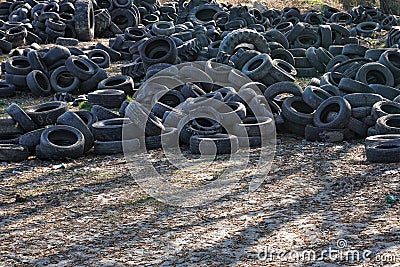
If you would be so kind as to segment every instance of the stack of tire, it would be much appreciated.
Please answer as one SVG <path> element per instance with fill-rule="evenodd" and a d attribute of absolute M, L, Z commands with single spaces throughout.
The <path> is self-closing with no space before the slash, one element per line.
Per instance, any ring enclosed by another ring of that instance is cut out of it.
<path fill-rule="evenodd" d="M 97 49 L 92 50 L 85 54 L 82 50 L 74 48 L 69 49 L 62 46 L 54 46 L 49 49 L 43 49 L 37 50 L 28 48 L 23 50 L 15 50 L 21 52 L 20 55 L 11 57 L 5 61 L 2 69 L 4 74 L 5 80 L 2 84 L 4 89 L 0 89 L 0 94 L 4 96 L 6 91 L 13 95 L 9 88 L 21 91 L 29 90 L 36 96 L 48 96 L 53 92 L 81 94 L 85 94 L 98 89 L 98 83 L 107 78 L 107 72 L 102 68 L 107 68 L 110 63 L 110 58 L 107 52 L 103 50 Z"/>
<path fill-rule="evenodd" d="M 311 84 L 303 90 L 293 83 L 277 83 L 268 87 L 264 95 L 269 102 L 272 110 L 278 115 L 282 114 L 284 120 L 288 120 L 284 124 L 288 130 L 300 136 L 305 136 L 307 140 L 316 141 L 328 141 L 326 134 L 333 135 L 331 131 L 336 131 L 335 136 L 343 136 L 335 141 L 339 141 L 351 138 L 355 135 L 359 137 L 365 137 L 369 134 L 384 134 L 374 128 L 377 121 L 384 113 L 375 111 L 385 102 L 384 108 L 392 105 L 397 106 L 396 102 L 400 100 L 400 79 L 400 70 L 397 63 L 400 58 L 400 50 L 392 49 L 375 49 L 367 50 L 361 46 L 352 44 L 344 46 L 343 51 L 348 52 L 353 51 L 358 53 L 339 55 L 333 58 L 327 65 L 332 66 L 329 72 L 323 75 L 320 80 L 312 79 Z M 276 98 L 284 94 L 291 94 L 293 97 L 286 97 L 283 101 Z M 399 111 L 394 108 L 395 113 Z"/>
<path fill-rule="evenodd" d="M 138 25 L 141 21 L 141 15 L 139 10 L 137 6 L 130 0 L 107 0 L 103 1 L 98 1 L 94 17 L 96 23 L 95 28 L 95 35 L 99 37 L 111 37 L 117 34 L 121 34 L 128 27 L 133 27 Z"/>
<path fill-rule="evenodd" d="M 190 152 L 194 154 L 227 154 L 234 153 L 241 147 L 258 147 L 275 132 L 275 128 L 272 117 L 264 116 L 256 116 L 256 114 L 269 114 L 263 106 L 267 104 L 264 98 L 251 88 L 258 83 L 245 84 L 237 91 L 231 87 L 225 87 L 203 83 L 186 83 L 181 86 L 165 92 L 161 95 L 155 94 L 152 99 L 151 111 L 137 101 L 129 104 L 125 112 L 137 128 L 144 128 L 139 118 L 148 118 L 144 131 L 145 135 L 145 145 L 147 149 L 166 148 L 164 144 L 170 142 L 176 145 L 181 144 L 189 146 Z M 258 112 L 258 108 L 263 111 Z M 251 101 L 252 105 L 248 106 Z"/>
<path fill-rule="evenodd" d="M 34 1 L 8 1 L 0 3 L 0 13 L 4 21 L 5 21 L 1 29 L 6 32 L 1 32 L 7 42 L 11 43 L 13 48 L 26 44 L 37 43 L 55 42 L 59 37 L 60 39 L 67 38 L 78 39 L 84 41 L 88 41 L 94 38 L 94 8 L 91 0 L 78 0 L 76 1 L 64 1 L 60 2 L 48 1 L 38 3 Z M 1 48 L 3 53 L 9 53 L 9 49 L 3 44 Z"/>
<path fill-rule="evenodd" d="M 65 102 L 54 101 L 31 107 L 25 111 L 16 104 L 12 104 L 7 108 L 7 112 L 11 117 L 0 119 L 1 130 L 0 135 L 0 161 L 22 161 L 27 159 L 31 155 L 36 155 L 37 158 L 48 160 L 59 160 L 69 158 L 78 158 L 82 156 L 94 146 L 94 154 L 109 154 L 122 153 L 122 126 L 129 123 L 129 119 L 125 119 L 107 109 L 100 106 L 93 106 L 92 111 L 83 110 L 75 111 L 70 111 Z M 136 150 L 140 148 L 140 142 L 136 137 L 124 142 L 129 142 L 129 146 Z M 109 112 L 116 116 L 111 119 Z M 98 120 L 97 113 L 102 120 Z"/>
<path fill-rule="evenodd" d="M 390 30 L 388 34 L 388 36 L 386 40 L 386 47 L 400 48 L 400 26 L 393 26 Z"/>

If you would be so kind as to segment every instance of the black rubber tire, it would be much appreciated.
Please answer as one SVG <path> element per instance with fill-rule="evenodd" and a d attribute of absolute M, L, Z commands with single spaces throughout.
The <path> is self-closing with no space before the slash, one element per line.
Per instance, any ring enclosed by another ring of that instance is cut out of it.
<path fill-rule="evenodd" d="M 98 88 L 99 90 L 110 89 L 120 90 L 124 91 L 126 95 L 128 95 L 132 96 L 134 92 L 134 84 L 133 80 L 130 76 L 124 75 L 117 75 L 105 79 L 98 83 Z"/>
<path fill-rule="evenodd" d="M 398 50 L 397 51 L 393 50 L 388 50 L 381 55 L 378 62 L 386 66 L 392 73 L 395 78 L 395 84 L 400 84 L 400 54 Z"/>
<path fill-rule="evenodd" d="M 333 68 L 346 61 L 350 58 L 344 55 L 338 55 L 334 57 L 326 64 L 326 66 L 325 71 L 328 72 L 332 71 Z"/>
<path fill-rule="evenodd" d="M 18 143 L 23 146 L 27 147 L 30 151 L 34 151 L 35 147 L 40 144 L 40 138 L 42 133 L 45 129 L 46 128 L 43 128 L 32 131 L 31 131 L 20 136 L 19 137 L 19 141 Z"/>
<path fill-rule="evenodd" d="M 261 54 L 252 58 L 246 63 L 244 65 L 242 69 L 243 74 L 247 76 L 253 80 L 254 81 L 261 81 L 269 72 L 272 68 L 272 60 L 270 56 L 266 54 Z"/>
<path fill-rule="evenodd" d="M 317 109 L 320 104 L 325 100 L 332 96 L 332 95 L 325 91 L 319 87 L 313 86 L 307 86 L 304 90 L 302 96 L 304 102 L 309 106 L 314 109 Z"/>
<path fill-rule="evenodd" d="M 391 114 L 396 114 L 400 115 L 400 103 L 389 101 L 379 101 L 373 105 L 371 112 L 371 114 L 375 120 L 376 120 L 381 117 Z"/>
<path fill-rule="evenodd" d="M 400 134 L 400 115 L 396 114 L 391 114 L 378 118 L 377 120 L 375 128 L 376 128 L 378 134 Z"/>
<path fill-rule="evenodd" d="M 195 84 L 193 83 L 185 83 L 180 90 L 185 99 L 189 98 L 190 97 L 198 97 L 202 95 L 205 95 L 206 93 L 205 91 Z"/>
<path fill-rule="evenodd" d="M 338 129 L 324 128 L 316 127 L 311 125 L 307 125 L 305 129 L 305 139 L 309 141 L 325 142 L 332 143 L 337 142 L 341 142 L 345 140 L 351 139 L 353 136 L 349 129 Z"/>
<path fill-rule="evenodd" d="M 34 130 L 38 128 L 38 125 L 32 120 L 30 116 L 27 115 L 17 104 L 13 103 L 6 110 L 9 115 L 27 132 L 33 131 Z"/>
<path fill-rule="evenodd" d="M 275 128 L 274 122 L 271 118 L 267 117 L 246 117 L 243 121 L 242 123 L 236 124 L 233 126 L 232 131 L 233 134 L 239 137 L 258 137 L 263 136 L 264 138 L 268 137 L 273 133 L 274 133 L 276 129 Z"/>
<path fill-rule="evenodd" d="M 69 72 L 65 66 L 61 66 L 53 71 L 51 74 L 50 78 L 50 82 L 52 89 L 56 92 L 68 93 L 69 92 L 77 92 L 80 86 L 80 80 L 75 76 L 71 73 Z"/>
<path fill-rule="evenodd" d="M 160 134 L 162 135 L 150 136 L 146 136 L 145 139 L 145 146 L 147 150 L 159 149 L 160 148 L 166 149 L 171 148 L 175 148 L 179 146 L 179 136 L 178 131 L 176 128 L 168 127 Z"/>
<path fill-rule="evenodd" d="M 98 65 L 99 67 L 104 69 L 109 67 L 110 65 L 110 58 L 109 54 L 105 51 L 100 49 L 93 49 L 89 51 L 87 55 L 89 59 L 90 59 Z"/>
<path fill-rule="evenodd" d="M 132 139 L 128 140 L 108 141 L 99 141 L 97 139 L 94 143 L 94 154 L 97 155 L 112 155 L 125 153 L 130 152 L 132 153 L 140 150 L 140 143 L 139 139 Z M 127 151 L 123 148 L 129 148 L 128 151 Z"/>
<path fill-rule="evenodd" d="M 339 83 L 338 88 L 348 93 L 375 93 L 375 90 L 370 87 L 366 84 L 360 81 L 357 81 L 350 78 L 342 78 Z"/>
<path fill-rule="evenodd" d="M 280 32 L 281 31 L 274 29 L 272 29 L 267 31 L 263 34 L 265 39 L 269 42 L 275 42 L 280 44 L 283 48 L 288 49 L 289 49 L 289 43 L 287 39 L 284 34 Z M 263 53 L 269 53 L 267 52 L 259 51 Z"/>
<path fill-rule="evenodd" d="M 333 96 L 343 96 L 344 94 L 345 93 L 341 92 L 339 88 L 331 84 L 324 84 L 326 85 L 321 85 L 321 89 L 325 90 L 327 92 Z"/>
<path fill-rule="evenodd" d="M 353 118 L 360 119 L 364 118 L 371 115 L 372 109 L 372 107 L 366 106 L 363 106 L 361 107 L 352 108 L 351 111 L 351 115 Z"/>
<path fill-rule="evenodd" d="M 95 140 L 100 141 L 118 141 L 123 140 L 122 131 L 123 127 L 129 127 L 133 126 L 132 122 L 127 118 L 114 118 L 116 119 L 112 119 L 102 120 L 97 122 L 92 125 L 92 132 Z M 135 137 L 131 137 L 133 138 L 137 137 L 136 135 Z"/>
<path fill-rule="evenodd" d="M 111 48 L 106 46 L 101 43 L 97 43 L 95 46 L 95 49 L 100 49 L 106 51 L 109 55 L 112 62 L 118 61 L 121 57 L 121 53 Z"/>
<path fill-rule="evenodd" d="M 369 126 L 362 121 L 358 119 L 351 117 L 349 123 L 347 127 L 353 132 L 357 134 L 359 137 L 364 138 L 368 135 L 368 130 Z"/>
<path fill-rule="evenodd" d="M 86 124 L 86 126 L 90 129 L 92 128 L 92 124 L 98 121 L 98 119 L 96 115 L 90 111 L 86 110 L 80 110 L 78 111 L 74 111 L 74 113 L 80 117 L 82 121 Z"/>
<path fill-rule="evenodd" d="M 52 66 L 53 66 L 59 62 L 64 59 L 64 60 L 70 57 L 72 55 L 71 54 L 70 50 L 65 47 L 57 45 L 53 47 L 50 50 L 44 54 L 43 58 L 43 62 L 44 62 L 46 67 L 49 68 Z"/>
<path fill-rule="evenodd" d="M 171 38 L 163 36 L 156 36 L 150 38 L 142 44 L 139 48 L 139 53 L 146 70 L 150 66 L 159 63 L 167 63 L 174 64 L 177 59 L 177 49 L 175 44 Z"/>
<path fill-rule="evenodd" d="M 376 144 L 366 147 L 366 156 L 368 161 L 376 163 L 395 163 L 400 162 L 400 141 L 396 139 L 396 141 L 387 142 L 383 142 L 379 144 Z"/>
<path fill-rule="evenodd" d="M 393 87 L 377 84 L 370 84 L 369 87 L 371 87 L 375 92 L 383 97 L 393 101 L 396 97 L 400 96 L 400 90 Z"/>
<path fill-rule="evenodd" d="M 65 62 L 65 66 L 69 72 L 70 72 L 75 76 L 81 80 L 88 80 L 97 71 L 88 59 L 73 56 L 68 58 Z"/>
<path fill-rule="evenodd" d="M 317 77 L 319 75 L 320 75 L 317 70 L 313 67 L 309 68 L 296 68 L 297 75 L 295 76 L 300 77 L 306 77 L 304 78 Z"/>
<path fill-rule="evenodd" d="M 373 145 L 384 143 L 396 142 L 400 140 L 400 134 L 386 134 L 384 135 L 376 135 L 367 137 L 365 141 L 365 146 L 367 147 Z"/>
<path fill-rule="evenodd" d="M 60 125 L 65 125 L 73 127 L 77 129 L 83 134 L 84 138 L 84 151 L 86 152 L 90 150 L 93 145 L 94 139 L 93 135 L 90 130 L 85 123 L 78 115 L 71 111 L 68 111 L 63 114 L 57 118 L 57 124 Z"/>
<path fill-rule="evenodd" d="M 307 30 L 309 31 L 304 31 L 299 35 L 297 37 L 294 42 L 294 47 L 297 48 L 304 48 L 306 49 L 310 47 L 319 47 L 321 43 L 321 39 L 320 35 L 315 32 L 311 30 Z"/>
<path fill-rule="evenodd" d="M 376 31 L 380 30 L 380 24 L 372 21 L 365 21 L 356 25 L 356 29 L 358 34 L 364 37 L 369 37 Z"/>
<path fill-rule="evenodd" d="M 10 84 L 5 81 L 0 81 L 0 98 L 4 97 L 8 97 L 16 95 L 15 94 L 16 87 L 12 84 Z"/>
<path fill-rule="evenodd" d="M 79 40 L 74 38 L 60 37 L 59 36 L 56 40 L 56 44 L 58 45 L 65 46 L 77 46 L 79 44 Z"/>
<path fill-rule="evenodd" d="M 26 78 L 27 80 L 27 84 L 31 92 L 36 96 L 47 96 L 51 94 L 51 90 L 52 88 L 49 80 L 46 75 L 42 72 L 38 70 L 33 70 L 28 74 Z"/>
<path fill-rule="evenodd" d="M 94 15 L 94 10 L 93 5 L 91 0 L 78 0 L 74 2 L 75 10 L 75 14 L 74 12 L 75 22 L 75 30 L 77 38 L 82 41 L 91 41 L 94 37 L 95 20 Z"/>
<path fill-rule="evenodd" d="M 314 114 L 315 110 L 311 107 L 306 104 L 303 100 L 302 97 L 294 96 L 293 97 L 289 97 L 284 100 L 282 106 L 282 114 L 286 120 L 300 125 L 304 125 L 311 124 L 313 121 Z"/>
<path fill-rule="evenodd" d="M 231 154 L 236 153 L 239 147 L 238 141 L 237 137 L 233 135 L 221 134 L 216 134 L 214 135 L 204 135 L 206 136 L 195 135 L 190 138 L 190 152 L 194 154 L 212 155 Z M 212 148 L 216 147 L 216 151 Z"/>
<path fill-rule="evenodd" d="M 17 144 L 0 144 L 0 162 L 20 162 L 26 160 L 29 156 L 29 152 L 27 148 L 21 145 Z"/>
<path fill-rule="evenodd" d="M 105 79 L 107 78 L 107 73 L 104 69 L 100 68 L 99 67 L 93 76 L 91 76 L 88 80 L 80 82 L 80 87 L 79 89 L 80 93 L 87 93 L 92 92 L 97 89 L 99 83 Z"/>
<path fill-rule="evenodd" d="M 180 91 L 174 90 L 170 90 L 166 92 L 162 94 L 162 95 L 158 100 L 158 102 L 165 104 L 174 108 L 175 107 L 181 103 L 185 102 L 185 98 Z"/>
<path fill-rule="evenodd" d="M 316 53 L 317 49 L 316 48 L 311 46 L 306 51 L 306 56 L 316 70 L 322 73 L 325 72 L 326 66 L 318 57 Z"/>
<path fill-rule="evenodd" d="M 349 94 L 344 96 L 343 98 L 347 100 L 350 104 L 352 108 L 363 107 L 367 106 L 371 107 L 376 103 L 383 100 L 383 98 L 379 95 L 371 93 L 352 93 L 354 94 Z"/>
<path fill-rule="evenodd" d="M 222 41 L 220 46 L 219 51 L 224 52 L 230 55 L 234 55 L 235 48 L 238 44 L 243 43 L 249 43 L 254 45 L 257 51 L 264 53 L 269 53 L 270 51 L 268 46 L 267 41 L 261 34 L 255 31 L 246 29 L 238 29 L 240 30 L 235 30 L 229 33 Z"/>
<path fill-rule="evenodd" d="M 384 85 L 393 87 L 394 85 L 394 77 L 391 71 L 384 65 L 380 63 L 372 62 L 374 63 L 368 63 L 362 66 L 361 67 L 358 71 L 355 78 L 357 80 L 367 84 L 382 84 Z"/>
<path fill-rule="evenodd" d="M 128 9 L 119 8 L 112 10 L 110 13 L 112 22 L 122 31 L 129 27 L 133 27 L 138 25 L 137 20 L 137 16 L 130 10 Z"/>
<path fill-rule="evenodd" d="M 93 105 L 91 109 L 91 112 L 97 117 L 98 121 L 113 119 L 120 118 L 120 116 L 112 111 L 104 107 L 97 105 Z"/>
<path fill-rule="evenodd" d="M 24 133 L 24 130 L 18 122 L 11 117 L 12 118 L 0 118 L 0 137 L 5 138 L 16 136 L 20 135 Z"/>
<path fill-rule="evenodd" d="M 52 101 L 54 102 L 49 102 L 31 107 L 26 112 L 32 119 L 37 125 L 42 126 L 51 125 L 56 123 L 58 117 L 62 115 L 64 113 L 68 111 L 68 107 L 66 103 L 64 102 L 56 101 Z"/>
<path fill-rule="evenodd" d="M 279 59 L 276 59 L 272 60 L 272 67 L 270 71 L 270 74 L 274 80 L 278 82 L 283 81 L 289 81 L 294 82 L 296 78 L 294 78 L 297 74 L 297 72 L 295 68 L 291 65 L 283 60 Z M 264 83 L 268 84 L 264 78 Z"/>
<path fill-rule="evenodd" d="M 27 57 L 23 56 L 13 56 L 5 61 L 4 69 L 8 74 L 19 75 L 26 75 L 31 72 L 32 68 L 31 69 L 30 63 Z"/>
<path fill-rule="evenodd" d="M 267 100 L 274 100 L 275 97 L 282 94 L 290 94 L 296 96 L 302 96 L 303 90 L 300 86 L 293 82 L 289 82 L 285 81 L 287 82 L 279 82 L 274 84 L 270 86 L 265 90 L 264 95 Z"/>
<path fill-rule="evenodd" d="M 40 140 L 40 144 L 36 147 L 41 151 L 36 155 L 41 158 L 59 160 L 67 158 L 73 158 L 73 159 L 81 157 L 84 153 L 84 137 L 82 133 L 77 129 L 73 127 L 64 125 L 57 125 L 45 129 L 42 134 Z"/>
<path fill-rule="evenodd" d="M 41 54 L 34 50 L 32 51 L 30 51 L 27 55 L 30 65 L 33 70 L 39 70 L 45 73 L 47 72 L 46 64 L 45 63 L 43 59 Z"/>
<path fill-rule="evenodd" d="M 334 96 L 329 98 L 321 103 L 315 112 L 313 120 L 315 126 L 320 128 L 337 129 L 342 129 L 346 128 L 349 123 L 351 116 L 351 107 L 349 103 L 343 98 L 338 96 Z M 328 121 L 326 116 L 333 111 L 339 114 L 332 120 Z"/>
<path fill-rule="evenodd" d="M 221 8 L 219 5 L 213 4 L 197 4 L 199 5 L 195 6 L 188 11 L 188 15 L 187 17 L 188 21 L 190 21 L 195 25 L 201 25 L 207 23 L 212 20 L 213 20 L 214 15 L 223 10 Z"/>
<path fill-rule="evenodd" d="M 299 68 L 308 68 L 313 67 L 313 66 L 310 61 L 309 61 L 307 57 L 294 57 L 294 65 L 292 65 L 296 67 L 296 69 Z"/>
<path fill-rule="evenodd" d="M 217 110 L 221 112 L 221 122 L 224 123 L 230 124 L 239 118 L 242 120 L 245 119 L 246 115 L 246 109 L 245 105 L 239 102 L 233 102 L 229 101 L 225 103 L 227 109 L 222 110 L 224 111 L 219 110 Z"/>
<path fill-rule="evenodd" d="M 155 23 L 154 23 L 151 30 L 154 35 L 159 36 L 167 36 L 172 35 L 175 31 L 175 27 L 173 22 L 165 21 L 160 21 Z"/>
<path fill-rule="evenodd" d="M 124 100 L 126 99 L 126 95 L 125 95 L 124 91 L 120 90 L 110 89 L 105 89 L 101 90 L 97 90 L 88 94 L 88 102 L 92 105 L 98 105 L 102 106 L 106 108 L 119 108 Z"/>
<path fill-rule="evenodd" d="M 356 44 L 348 44 L 344 45 L 342 52 L 343 55 L 348 55 L 352 56 L 354 55 L 362 57 L 364 57 L 366 52 L 368 49 L 368 47 L 362 45 Z"/>

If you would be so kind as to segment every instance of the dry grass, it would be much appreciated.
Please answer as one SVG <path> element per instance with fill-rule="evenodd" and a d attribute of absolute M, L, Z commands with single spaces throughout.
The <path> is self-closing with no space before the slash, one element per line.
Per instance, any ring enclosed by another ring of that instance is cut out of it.
<path fill-rule="evenodd" d="M 266 5 L 268 8 L 273 9 L 271 8 L 278 9 L 282 9 L 285 7 L 296 7 L 300 9 L 301 11 L 305 11 L 313 9 L 317 9 L 317 10 L 321 9 L 324 5 L 328 5 L 339 9 L 342 9 L 342 5 L 339 0 L 293 0 L 295 1 L 289 0 L 283 0 L 277 1 L 271 0 L 268 0 L 264 1 L 257 1 L 258 3 Z M 231 1 L 226 1 L 232 4 L 253 5 L 254 1 L 250 0 L 229 0 Z M 223 2 L 225 1 L 220 1 Z"/>

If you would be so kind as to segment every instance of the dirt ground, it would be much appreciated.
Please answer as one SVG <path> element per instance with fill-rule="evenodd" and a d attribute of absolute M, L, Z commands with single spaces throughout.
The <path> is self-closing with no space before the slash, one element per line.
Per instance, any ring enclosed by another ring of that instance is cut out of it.
<path fill-rule="evenodd" d="M 211 204 L 196 208 L 182 208 L 165 205 L 146 195 L 131 176 L 123 155 L 96 157 L 90 153 L 87 157 L 78 160 L 58 162 L 45 162 L 34 159 L 20 163 L 0 165 L 0 266 L 400 266 L 400 221 L 398 204 L 386 204 L 385 195 L 400 195 L 399 178 L 400 166 L 396 164 L 373 164 L 366 162 L 362 140 L 337 144 L 312 143 L 290 135 L 278 136 L 279 142 L 272 168 L 263 186 L 253 193 L 248 192 L 249 179 L 243 176 L 232 193 Z M 187 176 L 187 184 L 192 185 L 198 183 L 199 176 Z M 309 251 L 317 253 L 315 258 L 301 257 Z M 337 254 L 323 254 L 330 249 Z M 162 161 L 154 163 L 157 169 Z"/>

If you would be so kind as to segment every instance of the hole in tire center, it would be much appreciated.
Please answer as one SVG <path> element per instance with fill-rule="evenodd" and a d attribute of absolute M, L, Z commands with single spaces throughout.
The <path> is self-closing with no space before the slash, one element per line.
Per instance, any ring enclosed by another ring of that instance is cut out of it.
<path fill-rule="evenodd" d="M 69 146 L 74 144 L 78 141 L 78 137 L 72 132 L 63 130 L 55 130 L 51 132 L 50 132 L 48 136 L 49 141 L 54 144 L 60 146 Z"/>
<path fill-rule="evenodd" d="M 400 107 L 389 105 L 382 105 L 380 109 L 386 113 L 391 114 L 400 114 Z"/>
<path fill-rule="evenodd" d="M 57 104 L 57 106 L 52 105 L 50 106 L 41 107 L 41 108 L 35 110 L 35 112 L 42 112 L 49 111 L 55 109 L 59 107 Z"/>
<path fill-rule="evenodd" d="M 327 123 L 331 121 L 328 120 L 330 112 L 335 112 L 339 114 L 340 110 L 340 106 L 338 104 L 334 103 L 327 106 L 322 113 L 320 118 L 323 123 Z"/>
<path fill-rule="evenodd" d="M 386 123 L 387 126 L 396 128 L 400 128 L 400 119 L 398 118 L 390 118 L 392 119 L 388 119 Z"/>
<path fill-rule="evenodd" d="M 370 84 L 386 84 L 386 79 L 384 74 L 379 71 L 371 71 L 366 74 L 367 83 Z"/>
<path fill-rule="evenodd" d="M 253 71 L 259 67 L 264 61 L 263 59 L 258 59 L 256 60 L 249 65 L 248 70 L 249 71 Z"/>
<path fill-rule="evenodd" d="M 124 125 L 129 124 L 129 120 L 126 120 L 122 119 L 124 120 L 117 119 L 119 120 L 114 120 L 106 121 L 105 120 L 104 125 L 109 126 L 120 126 Z"/>
<path fill-rule="evenodd" d="M 89 23 L 90 29 L 88 30 L 93 29 L 94 29 L 94 25 L 95 19 L 94 10 L 92 7 L 89 12 L 90 12 L 89 19 Z"/>
<path fill-rule="evenodd" d="M 292 69 L 290 68 L 291 67 L 282 62 L 278 62 L 277 65 L 277 66 L 281 68 L 288 73 L 291 73 L 292 71 Z"/>
<path fill-rule="evenodd" d="M 175 107 L 180 104 L 181 101 L 180 100 L 178 97 L 172 94 L 167 94 L 169 93 L 165 94 L 158 100 L 158 101 L 162 103 L 171 107 Z"/>
<path fill-rule="evenodd" d="M 314 109 L 313 109 L 304 103 L 299 101 L 294 101 L 292 104 L 292 108 L 301 113 L 308 114 L 310 114 L 314 112 Z"/>
<path fill-rule="evenodd" d="M 400 55 L 398 54 L 389 54 L 388 57 L 389 62 L 393 64 L 395 67 L 400 68 Z"/>
<path fill-rule="evenodd" d="M 127 32 L 130 34 L 134 36 L 136 36 L 140 37 L 144 36 L 143 32 L 137 29 L 131 29 Z"/>
<path fill-rule="evenodd" d="M 115 86 L 120 85 L 124 82 L 118 79 L 113 79 L 108 81 L 105 83 L 105 86 Z"/>
<path fill-rule="evenodd" d="M 43 74 L 39 73 L 38 72 L 35 76 L 35 78 L 39 86 L 43 89 L 47 89 L 49 84 L 47 79 L 45 78 Z"/>
<path fill-rule="evenodd" d="M 21 59 L 17 60 L 19 59 L 15 60 L 12 61 L 12 66 L 19 68 L 25 68 L 30 67 L 30 63 L 26 60 Z"/>
<path fill-rule="evenodd" d="M 154 59 L 159 59 L 167 55 L 167 51 L 169 50 L 170 46 L 168 42 L 164 40 L 159 40 L 157 41 L 152 43 L 147 46 L 145 50 L 145 53 L 149 58 Z"/>
<path fill-rule="evenodd" d="M 207 118 L 200 117 L 200 118 L 193 119 L 197 122 L 197 124 L 203 127 L 209 127 L 213 126 L 216 122 L 214 120 Z"/>
<path fill-rule="evenodd" d="M 208 21 L 206 22 L 213 20 L 214 15 L 217 13 L 215 10 L 211 9 L 203 9 L 205 10 L 201 10 L 197 12 L 196 13 L 196 18 L 202 21 Z"/>
<path fill-rule="evenodd" d="M 85 71 L 89 71 L 90 69 L 87 65 L 80 60 L 75 60 L 74 59 L 73 64 L 80 69 Z"/>

